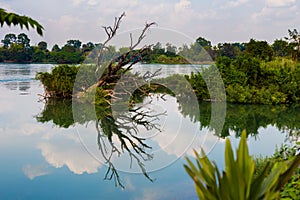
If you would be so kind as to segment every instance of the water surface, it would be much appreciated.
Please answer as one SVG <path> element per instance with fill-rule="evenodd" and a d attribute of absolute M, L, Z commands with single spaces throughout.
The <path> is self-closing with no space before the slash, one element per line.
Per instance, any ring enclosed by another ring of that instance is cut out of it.
<path fill-rule="evenodd" d="M 130 160 L 130 155 L 125 151 L 119 156 L 115 153 L 109 161 L 105 159 L 101 153 L 98 141 L 99 135 L 96 129 L 96 121 L 87 117 L 83 120 L 79 121 L 73 118 L 72 102 L 68 101 L 39 101 L 44 89 L 38 80 L 34 80 L 36 72 L 49 71 L 53 65 L 35 64 L 0 64 L 0 166 L 0 199 L 145 199 L 197 199 L 192 182 L 185 172 L 183 166 L 185 161 L 183 156 L 192 156 L 192 149 L 201 147 L 209 151 L 209 157 L 217 162 L 222 168 L 223 158 L 224 140 L 226 136 L 231 137 L 233 146 L 237 146 L 239 135 L 244 128 L 248 128 L 250 151 L 252 155 L 271 155 L 277 146 L 292 139 L 288 136 L 299 130 L 299 107 L 295 105 L 291 106 L 279 106 L 227 105 L 227 112 L 224 127 L 218 136 L 210 126 L 211 116 L 211 103 L 199 103 L 200 114 L 186 104 L 178 102 L 174 96 L 164 95 L 164 100 L 158 95 L 145 99 L 141 104 L 147 105 L 157 113 L 167 112 L 167 115 L 161 115 L 158 122 L 161 131 L 154 130 L 147 132 L 139 127 L 140 134 L 146 138 L 146 143 L 153 148 L 146 151 L 153 156 L 153 159 L 141 160 L 148 176 L 143 172 L 136 159 Z M 111 163 L 115 167 L 119 180 L 113 180 L 117 176 L 112 176 L 112 180 L 104 180 Z M 184 66 L 176 66 L 177 72 L 191 72 Z M 108 151 L 111 147 L 106 137 L 102 137 Z M 118 146 L 119 138 L 113 138 L 113 143 Z M 151 66 L 167 68 L 167 66 Z M 120 185 L 118 181 L 123 185 L 124 190 Z M 103 118 L 102 124 L 106 123 Z"/>

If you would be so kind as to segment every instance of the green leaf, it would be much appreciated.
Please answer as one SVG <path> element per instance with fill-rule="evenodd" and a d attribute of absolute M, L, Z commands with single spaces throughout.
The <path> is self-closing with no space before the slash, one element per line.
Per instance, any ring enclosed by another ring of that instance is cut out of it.
<path fill-rule="evenodd" d="M 24 26 L 28 29 L 29 29 L 29 27 L 28 23 L 30 24 L 32 28 L 36 29 L 37 33 L 42 36 L 43 34 L 43 29 L 44 29 L 41 24 L 29 17 L 25 16 L 21 16 L 17 14 L 13 13 L 9 13 L 4 10 L 5 9 L 0 9 L 0 20 L 1 28 L 4 24 L 4 23 L 8 25 L 9 26 L 11 26 L 11 24 L 16 25 L 14 26 L 19 25 L 22 30 Z"/>
<path fill-rule="evenodd" d="M 237 185 L 240 186 L 241 183 L 238 177 L 240 177 L 240 174 L 238 168 L 234 159 L 234 156 L 230 140 L 227 137 L 226 141 L 225 150 L 225 171 L 227 175 L 228 179 L 228 182 L 232 183 L 236 183 L 233 185 Z M 230 189 L 229 194 L 230 194 L 230 198 L 235 199 L 239 199 L 239 196 L 240 198 L 242 192 L 238 190 L 239 191 L 236 191 L 234 186 L 233 186 L 228 189 Z"/>

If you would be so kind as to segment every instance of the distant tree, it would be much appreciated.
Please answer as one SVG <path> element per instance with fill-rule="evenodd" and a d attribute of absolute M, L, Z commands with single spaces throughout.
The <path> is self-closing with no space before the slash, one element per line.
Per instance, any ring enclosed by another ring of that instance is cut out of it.
<path fill-rule="evenodd" d="M 8 34 L 6 34 L 3 40 L 1 40 L 2 44 L 3 42 L 4 48 L 7 48 L 12 44 L 16 43 L 17 39 L 16 35 L 12 33 Z"/>
<path fill-rule="evenodd" d="M 6 58 L 6 51 L 7 53 L 6 49 L 0 47 L 0 62 L 3 62 Z"/>
<path fill-rule="evenodd" d="M 88 47 L 93 49 L 94 47 L 95 49 L 95 44 L 91 42 L 88 42 L 87 45 Z"/>
<path fill-rule="evenodd" d="M 38 48 L 43 51 L 46 51 L 47 49 L 47 43 L 44 41 L 42 41 L 38 43 Z"/>
<path fill-rule="evenodd" d="M 89 42 L 87 43 L 82 45 L 82 51 L 84 52 L 88 52 L 92 51 L 95 47 L 95 44 L 91 43 L 93 42 Z"/>
<path fill-rule="evenodd" d="M 17 38 L 17 43 L 21 45 L 25 48 L 30 48 L 30 40 L 26 34 L 24 33 L 22 33 L 18 35 Z"/>
<path fill-rule="evenodd" d="M 38 22 L 31 18 L 26 16 L 21 16 L 17 14 L 8 12 L 2 8 L 0 8 L 0 24 L 2 28 L 4 24 L 6 24 L 10 27 L 13 23 L 14 26 L 19 25 L 21 28 L 26 27 L 27 30 L 29 30 L 29 27 L 36 29 L 37 33 L 42 36 L 43 34 L 43 29 L 44 29 L 41 24 L 38 23 Z"/>
<path fill-rule="evenodd" d="M 224 43 L 222 44 L 218 44 L 218 56 L 225 56 L 229 58 L 234 59 L 236 58 L 240 51 L 238 47 L 237 47 L 232 44 L 228 43 Z"/>
<path fill-rule="evenodd" d="M 252 38 L 246 46 L 246 51 L 250 56 L 259 58 L 263 60 L 268 61 L 272 60 L 273 54 L 273 50 L 269 44 L 265 41 L 257 41 L 253 39 Z"/>
<path fill-rule="evenodd" d="M 291 50 L 292 50 L 289 45 L 287 41 L 280 39 L 281 40 L 276 39 L 272 45 L 272 48 L 274 52 L 274 56 L 275 56 L 279 57 L 277 56 L 283 57 L 287 56 L 291 54 Z"/>
<path fill-rule="evenodd" d="M 292 54 L 293 59 L 297 59 L 300 60 L 300 33 L 295 29 L 291 31 L 290 29 L 288 30 L 289 38 L 285 38 L 288 39 L 290 42 L 290 46 L 292 47 L 294 51 L 293 52 L 293 56 Z"/>
<path fill-rule="evenodd" d="M 153 44 L 152 50 L 154 54 L 159 54 L 160 55 L 165 53 L 165 49 L 163 48 L 161 43 L 159 42 L 157 42 L 154 46 Z"/>
<path fill-rule="evenodd" d="M 65 52 L 76 52 L 76 48 L 75 47 L 68 44 L 67 44 L 63 46 L 61 50 Z"/>
<path fill-rule="evenodd" d="M 67 45 L 74 47 L 76 49 L 80 49 L 82 42 L 78 40 L 68 40 L 67 43 Z"/>
<path fill-rule="evenodd" d="M 216 57 L 216 52 L 212 49 L 212 45 L 211 41 L 208 40 L 202 37 L 199 37 L 196 39 L 195 46 L 198 46 L 197 49 L 201 48 L 201 47 L 207 52 L 202 54 L 207 54 L 211 57 L 210 58 L 214 60 Z M 205 56 L 201 55 L 202 59 L 207 56 Z"/>
<path fill-rule="evenodd" d="M 39 62 L 39 63 L 47 61 L 46 54 L 45 50 L 41 50 L 39 46 L 35 47 L 37 46 L 33 47 L 34 53 L 33 51 L 32 58 L 32 62 Z"/>
<path fill-rule="evenodd" d="M 173 45 L 170 43 L 166 43 L 166 55 L 169 56 L 173 57 L 176 56 L 177 47 Z"/>
<path fill-rule="evenodd" d="M 211 41 L 208 40 L 202 37 L 198 37 L 196 40 L 196 44 L 197 42 L 200 46 L 205 47 L 212 47 Z"/>
<path fill-rule="evenodd" d="M 61 51 L 61 50 L 57 44 L 56 44 L 53 46 L 51 51 L 53 52 L 57 52 Z"/>
<path fill-rule="evenodd" d="M 242 43 L 236 42 L 231 44 L 235 47 L 236 47 L 242 52 L 246 50 L 246 43 Z"/>
<path fill-rule="evenodd" d="M 179 53 L 177 53 L 183 56 L 186 56 L 184 55 L 188 54 L 189 49 L 188 45 L 184 44 L 183 45 L 183 46 L 178 48 Z"/>
<path fill-rule="evenodd" d="M 7 60 L 20 62 L 27 61 L 25 62 L 30 61 L 32 56 L 33 50 L 30 45 L 30 40 L 26 34 L 24 33 L 22 33 L 17 36 L 14 34 L 9 34 L 5 35 L 4 39 L 2 40 L 4 51 L 3 50 L 2 60 Z"/>

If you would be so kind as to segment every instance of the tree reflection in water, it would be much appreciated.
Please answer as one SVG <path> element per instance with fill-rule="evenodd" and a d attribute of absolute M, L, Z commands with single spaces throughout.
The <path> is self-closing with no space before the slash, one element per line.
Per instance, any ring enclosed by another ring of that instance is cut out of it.
<path fill-rule="evenodd" d="M 132 104 L 126 112 L 121 109 L 118 112 L 110 106 L 105 107 L 101 106 L 91 106 L 77 102 L 76 107 L 77 117 L 74 121 L 71 100 L 63 100 L 49 99 L 45 105 L 43 112 L 36 116 L 37 121 L 45 123 L 51 121 L 57 126 L 67 128 L 75 124 L 85 124 L 91 121 L 96 122 L 97 140 L 99 151 L 107 165 L 108 169 L 104 177 L 108 180 L 114 180 L 117 186 L 123 187 L 118 171 L 115 167 L 112 158 L 114 155 L 119 156 L 127 152 L 130 158 L 130 166 L 135 162 L 146 178 L 152 181 L 152 179 L 148 174 L 144 162 L 154 159 L 149 151 L 151 150 L 151 146 L 147 143 L 146 138 L 139 135 L 139 128 L 142 127 L 147 130 L 155 130 L 160 131 L 160 126 L 159 117 L 166 114 L 165 112 L 157 113 L 153 112 L 147 105 L 142 103 L 146 96 L 136 92 L 133 97 L 136 104 Z M 243 129 L 247 129 L 247 133 L 253 136 L 258 136 L 258 129 L 269 125 L 277 127 L 279 130 L 288 132 L 289 140 L 299 140 L 300 124 L 299 118 L 300 116 L 300 105 L 280 105 L 276 106 L 256 105 L 238 105 L 228 104 L 227 107 L 225 123 L 221 133 L 218 137 L 224 137 L 228 136 L 230 131 L 234 131 L 238 138 Z M 200 129 L 207 128 L 215 128 L 209 127 L 211 118 L 211 103 L 207 102 L 199 102 L 200 115 L 195 111 L 194 105 L 189 104 L 182 98 L 177 98 L 179 109 L 184 117 L 188 117 L 195 123 L 200 122 Z M 164 94 L 174 95 L 167 90 L 160 88 L 157 96 L 164 101 Z M 154 91 L 147 93 L 153 98 Z M 95 121 L 94 111 L 96 110 L 96 119 Z"/>
<path fill-rule="evenodd" d="M 128 113 L 119 113 L 116 118 L 115 115 L 113 117 L 111 109 L 103 115 L 97 120 L 96 127 L 98 135 L 97 137 L 98 141 L 98 146 L 102 156 L 108 166 L 108 169 L 105 175 L 105 179 L 109 180 L 114 179 L 115 183 L 123 188 L 124 187 L 121 182 L 117 171 L 114 165 L 111 161 L 112 156 L 116 153 L 119 157 L 122 153 L 127 152 L 130 158 L 130 167 L 132 166 L 132 162 L 135 161 L 146 178 L 153 181 L 148 174 L 144 165 L 143 161 L 149 161 L 153 159 L 153 155 L 147 151 L 153 147 L 148 145 L 143 137 L 139 136 L 139 127 L 144 127 L 148 131 L 155 129 L 155 130 L 160 131 L 159 116 L 167 114 L 166 112 L 158 113 L 154 113 L 150 110 L 146 110 L 144 105 L 142 106 L 134 107 L 129 109 Z M 113 142 L 113 136 L 118 138 L 119 145 Z M 106 145 L 109 144 L 109 147 Z"/>
<path fill-rule="evenodd" d="M 106 180 L 115 180 L 115 185 L 124 188 L 117 169 L 112 161 L 113 155 L 118 157 L 127 152 L 130 158 L 130 168 L 135 161 L 140 170 L 148 180 L 153 181 L 153 179 L 149 176 L 145 167 L 144 162 L 149 161 L 153 159 L 153 155 L 149 151 L 153 148 L 147 144 L 146 138 L 139 135 L 139 131 L 142 127 L 147 131 L 161 131 L 160 128 L 159 117 L 167 114 L 166 111 L 157 113 L 150 108 L 151 102 L 143 103 L 143 99 L 147 96 L 142 96 L 137 90 L 134 94 L 135 101 L 140 104 L 132 104 L 126 112 L 122 111 L 117 113 L 113 113 L 111 105 L 105 106 L 97 106 L 95 107 L 85 103 L 76 102 L 76 119 L 74 119 L 74 110 L 72 110 L 72 100 L 49 99 L 45 104 L 44 110 L 39 115 L 35 116 L 38 122 L 45 123 L 51 121 L 56 125 L 62 128 L 67 128 L 76 124 L 86 124 L 91 121 L 96 122 L 97 138 L 97 143 L 101 157 L 107 166 L 108 168 L 104 178 Z M 157 94 L 156 97 L 164 101 L 163 95 Z M 148 93 L 147 97 L 153 97 L 154 93 Z M 96 120 L 94 115 L 96 109 Z"/>

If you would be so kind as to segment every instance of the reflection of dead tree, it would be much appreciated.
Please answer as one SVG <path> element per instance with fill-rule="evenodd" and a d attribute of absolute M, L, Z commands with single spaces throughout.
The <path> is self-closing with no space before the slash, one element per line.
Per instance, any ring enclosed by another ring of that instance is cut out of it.
<path fill-rule="evenodd" d="M 153 73 L 152 73 L 149 71 L 148 71 L 143 75 L 143 79 L 148 82 L 149 81 L 153 78 L 158 76 L 159 74 L 160 76 L 160 73 L 162 69 L 163 68 L 160 68 L 157 70 Z"/>
<path fill-rule="evenodd" d="M 156 122 L 159 118 L 159 116 L 166 114 L 164 113 L 153 114 L 148 110 L 144 111 L 142 106 L 139 107 L 130 109 L 128 113 L 120 115 L 119 114 L 117 119 L 114 119 L 111 113 L 109 114 L 105 114 L 98 120 L 96 124 L 96 128 L 98 133 L 98 146 L 102 156 L 108 166 L 108 169 L 105 175 L 104 179 L 109 180 L 114 179 L 115 185 L 124 188 L 117 170 L 111 160 L 112 156 L 115 155 L 119 156 L 123 153 L 128 153 L 130 160 L 130 169 L 132 166 L 133 162 L 136 162 L 144 176 L 151 181 L 153 181 L 147 172 L 143 162 L 148 161 L 153 159 L 153 156 L 147 152 L 147 149 L 151 149 L 151 147 L 145 143 L 145 138 L 139 137 L 138 132 L 139 126 L 145 127 L 148 130 L 152 130 L 154 129 L 160 131 L 159 126 Z M 113 135 L 114 137 L 115 135 L 120 143 L 119 148 L 112 140 Z"/>

